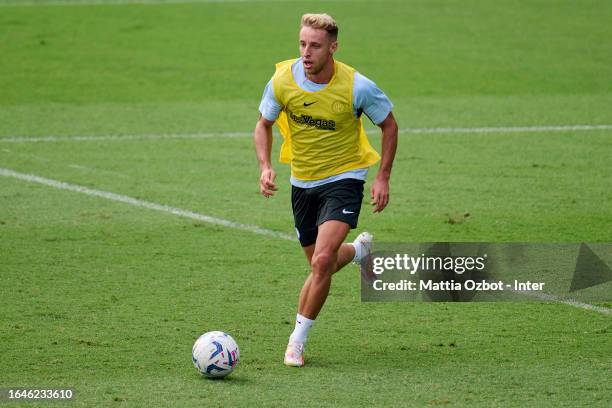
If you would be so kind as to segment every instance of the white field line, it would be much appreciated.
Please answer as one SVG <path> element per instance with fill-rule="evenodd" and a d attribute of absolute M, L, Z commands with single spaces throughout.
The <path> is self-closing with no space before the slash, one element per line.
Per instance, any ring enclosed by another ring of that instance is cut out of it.
<path fill-rule="evenodd" d="M 0 138 L 0 142 L 15 143 L 42 142 L 86 141 L 119 141 L 142 140 L 180 139 L 199 139 L 244 137 L 253 136 L 253 132 L 220 132 L 218 133 L 177 134 L 152 134 L 130 135 L 110 135 L 88 136 L 54 136 L 32 137 L 16 137 Z"/>
<path fill-rule="evenodd" d="M 0 7 L 5 6 L 26 6 L 30 7 L 41 6 L 87 6 L 110 5 L 160 5 L 183 4 L 196 4 L 219 3 L 251 3 L 274 2 L 285 2 L 289 3 L 296 2 L 300 0 L 42 0 L 38 1 L 32 0 L 0 0 Z M 342 0 L 333 0 L 337 2 Z"/>
<path fill-rule="evenodd" d="M 580 131 L 607 130 L 612 130 L 612 125 L 604 125 L 556 125 L 534 126 L 517 126 L 495 127 L 469 127 L 465 128 L 461 127 L 439 128 L 414 128 L 400 129 L 399 133 L 420 134 L 430 134 L 442 133 L 446 134 L 469 133 L 506 133 L 510 132 L 515 133 L 544 132 L 557 132 Z"/>
<path fill-rule="evenodd" d="M 95 189 L 41 177 L 34 175 L 16 172 L 12 170 L 4 168 L 0 168 L 0 176 L 9 177 L 25 181 L 44 185 L 62 190 L 66 190 L 131 205 L 137 207 L 159 211 L 212 224 L 240 230 L 262 235 L 270 236 L 291 241 L 298 241 L 295 237 L 291 235 L 249 224 L 243 224 L 186 210 L 165 205 L 142 200 L 127 196 Z"/>
<path fill-rule="evenodd" d="M 18 172 L 8 169 L 0 168 L 0 176 L 9 177 L 25 181 L 44 185 L 58 189 L 70 191 L 123 203 L 138 207 L 159 211 L 212 224 L 245 231 L 261 235 L 269 236 L 291 241 L 298 241 L 295 237 L 284 233 L 248 224 L 242 224 L 227 220 L 197 213 L 190 211 L 142 200 L 110 192 L 103 191 L 28 174 Z M 584 303 L 571 299 L 559 298 L 553 295 L 545 294 L 536 294 L 524 291 L 516 291 L 523 294 L 535 297 L 541 300 L 557 302 L 581 309 L 612 315 L 612 309 L 607 308 Z"/>
<path fill-rule="evenodd" d="M 86 141 L 115 141 L 138 140 L 183 139 L 235 138 L 246 137 L 253 137 L 253 131 L 247 132 L 228 132 L 206 133 L 164 134 L 117 135 L 67 136 L 57 136 L 25 137 L 21 136 L 0 138 L 0 143 L 20 143 L 43 142 Z M 612 130 L 612 125 L 552 125 L 550 126 L 526 126 L 504 127 L 460 127 L 438 128 L 406 128 L 398 130 L 400 134 L 471 134 L 517 133 L 548 132 L 593 131 L 602 130 Z"/>
<path fill-rule="evenodd" d="M 572 299 L 559 297 L 554 295 L 543 293 L 539 293 L 528 291 L 515 290 L 513 291 L 523 295 L 533 297 L 545 301 L 551 301 L 568 305 L 574 307 L 586 310 L 597 312 L 604 314 L 612 315 L 612 309 L 606 307 L 598 306 L 586 303 L 580 302 L 576 300 Z"/>

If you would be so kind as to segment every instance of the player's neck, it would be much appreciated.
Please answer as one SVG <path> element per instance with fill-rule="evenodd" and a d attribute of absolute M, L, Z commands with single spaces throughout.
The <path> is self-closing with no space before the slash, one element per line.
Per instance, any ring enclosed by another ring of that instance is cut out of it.
<path fill-rule="evenodd" d="M 307 74 L 307 79 L 312 82 L 319 84 L 328 84 L 331 80 L 334 74 L 335 69 L 334 62 L 333 58 L 330 59 L 323 69 L 316 74 Z"/>

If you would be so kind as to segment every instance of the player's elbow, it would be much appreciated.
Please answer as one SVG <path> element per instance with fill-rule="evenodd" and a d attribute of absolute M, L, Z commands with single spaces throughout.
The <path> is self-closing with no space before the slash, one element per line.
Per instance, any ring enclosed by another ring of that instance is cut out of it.
<path fill-rule="evenodd" d="M 398 132 L 398 127 L 397 123 L 393 118 L 388 125 L 387 128 L 387 133 L 391 135 L 397 136 Z"/>
<path fill-rule="evenodd" d="M 388 116 L 385 119 L 385 120 L 378 125 L 380 127 L 384 134 L 395 135 L 397 135 L 398 131 L 398 126 L 396 121 L 391 111 Z"/>

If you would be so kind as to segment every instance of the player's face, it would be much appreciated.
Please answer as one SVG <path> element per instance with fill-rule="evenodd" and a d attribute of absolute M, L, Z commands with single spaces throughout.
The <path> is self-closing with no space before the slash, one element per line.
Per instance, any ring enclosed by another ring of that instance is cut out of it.
<path fill-rule="evenodd" d="M 302 27 L 300 31 L 300 53 L 305 70 L 307 75 L 316 75 L 321 71 L 332 57 L 337 47 L 337 41 L 332 41 L 325 29 L 316 29 L 309 27 Z"/>

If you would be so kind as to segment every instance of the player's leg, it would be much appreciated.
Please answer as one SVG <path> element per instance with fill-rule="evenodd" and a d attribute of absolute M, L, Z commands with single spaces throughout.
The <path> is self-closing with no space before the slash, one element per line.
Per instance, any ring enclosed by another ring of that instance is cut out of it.
<path fill-rule="evenodd" d="M 317 221 L 319 204 L 316 190 L 292 186 L 292 208 L 294 217 L 295 227 L 300 244 L 303 248 L 309 264 L 313 256 L 318 233 Z M 313 322 L 309 319 L 299 314 L 303 300 L 308 297 L 310 286 L 310 281 L 308 277 L 302 288 L 300 295 L 300 303 L 294 329 L 289 339 L 289 343 L 285 352 L 284 363 L 289 366 L 301 366 L 304 364 L 303 353 L 308 332 Z"/>
<path fill-rule="evenodd" d="M 299 318 L 299 311 L 303 309 L 306 299 L 307 299 L 310 287 L 310 273 L 304 283 L 300 292 L 299 298 L 298 311 L 298 320 Z M 302 248 L 308 261 L 309 267 L 311 264 L 312 257 L 315 249 L 315 243 Z M 300 323 L 295 323 L 298 324 Z"/>
<path fill-rule="evenodd" d="M 323 221 L 332 220 L 341 221 L 348 225 L 350 229 L 356 229 L 361 208 L 363 197 L 364 181 L 352 179 L 344 179 L 337 182 L 332 183 L 321 193 L 320 202 L 324 204 L 319 208 L 319 215 L 318 222 L 320 225 Z M 339 248 L 337 254 L 336 266 L 334 273 L 338 271 L 352 261 L 358 261 L 362 258 L 364 254 L 362 242 L 363 234 L 360 234 L 356 240 L 351 243 L 343 243 Z"/>
<path fill-rule="evenodd" d="M 336 267 L 333 273 L 338 271 L 355 259 L 355 254 L 356 252 L 354 243 L 344 243 L 339 247 L 337 258 Z M 302 288 L 300 293 L 298 310 L 303 310 L 308 294 L 310 286 L 310 273 Z M 315 248 L 315 244 L 313 244 L 302 248 L 310 266 L 312 262 L 312 258 Z"/>
<path fill-rule="evenodd" d="M 311 271 L 302 288 L 295 327 L 290 337 L 285 357 L 285 365 L 302 366 L 304 346 L 309 330 L 325 301 L 331 284 L 331 275 L 352 261 L 361 253 L 361 246 L 357 240 L 352 243 L 342 244 L 350 229 L 356 227 L 363 196 L 363 181 L 355 180 L 343 180 L 309 190 L 294 187 L 292 191 L 292 201 L 296 228 L 300 242 L 311 267 Z M 315 225 L 319 227 L 313 230 L 313 219 L 316 215 Z"/>
<path fill-rule="evenodd" d="M 354 259 L 355 255 L 355 248 L 353 243 L 343 243 L 340 247 L 338 251 L 336 266 L 334 273 L 340 270 Z"/>
<path fill-rule="evenodd" d="M 338 255 L 336 269 L 334 273 L 338 271 L 351 262 L 355 257 L 355 248 L 354 243 L 343 243 L 340 247 L 338 251 Z M 306 257 L 310 266 L 312 261 L 312 256 L 314 252 L 315 246 L 314 244 L 308 246 L 303 248 Z"/>
<path fill-rule="evenodd" d="M 307 253 L 311 260 L 311 272 L 305 282 L 300 295 L 300 302 L 294 330 L 289 339 L 289 343 L 285 354 L 284 363 L 289 366 L 295 366 L 299 367 L 304 365 L 303 352 L 308 333 L 327 298 L 331 284 L 331 276 L 337 270 L 338 252 L 350 229 L 349 225 L 341 221 L 331 220 L 325 222 L 319 226 L 317 240 L 311 255 Z"/>
<path fill-rule="evenodd" d="M 315 247 L 315 245 L 314 243 L 312 244 L 302 248 L 306 257 L 309 265 L 311 264 L 311 262 Z"/>
<path fill-rule="evenodd" d="M 305 254 L 313 272 L 315 266 L 312 262 L 319 261 L 322 256 L 326 256 L 327 244 L 330 240 L 326 231 L 340 231 L 338 238 L 332 235 L 334 258 L 330 276 L 352 261 L 359 261 L 365 254 L 363 243 L 363 233 L 352 243 L 343 243 L 350 228 L 356 228 L 363 197 L 363 188 L 364 182 L 360 180 L 345 179 L 308 190 L 292 187 L 292 200 L 296 229 Z M 311 272 L 304 283 L 300 295 L 298 319 L 302 310 L 311 309 L 306 306 L 311 295 L 310 291 L 314 274 Z M 322 232 L 326 235 L 322 240 L 318 238 Z M 324 227 L 324 226 L 329 221 L 336 221 Z M 314 257 L 315 253 L 320 256 Z M 298 320 L 296 326 L 300 325 Z"/>
<path fill-rule="evenodd" d="M 314 251 L 311 260 L 311 273 L 307 279 L 308 289 L 302 306 L 298 312 L 309 319 L 314 320 L 321 309 L 327 297 L 331 283 L 331 275 L 337 271 L 339 250 L 350 229 L 349 225 L 341 221 L 333 220 L 329 220 L 320 225 Z"/>

